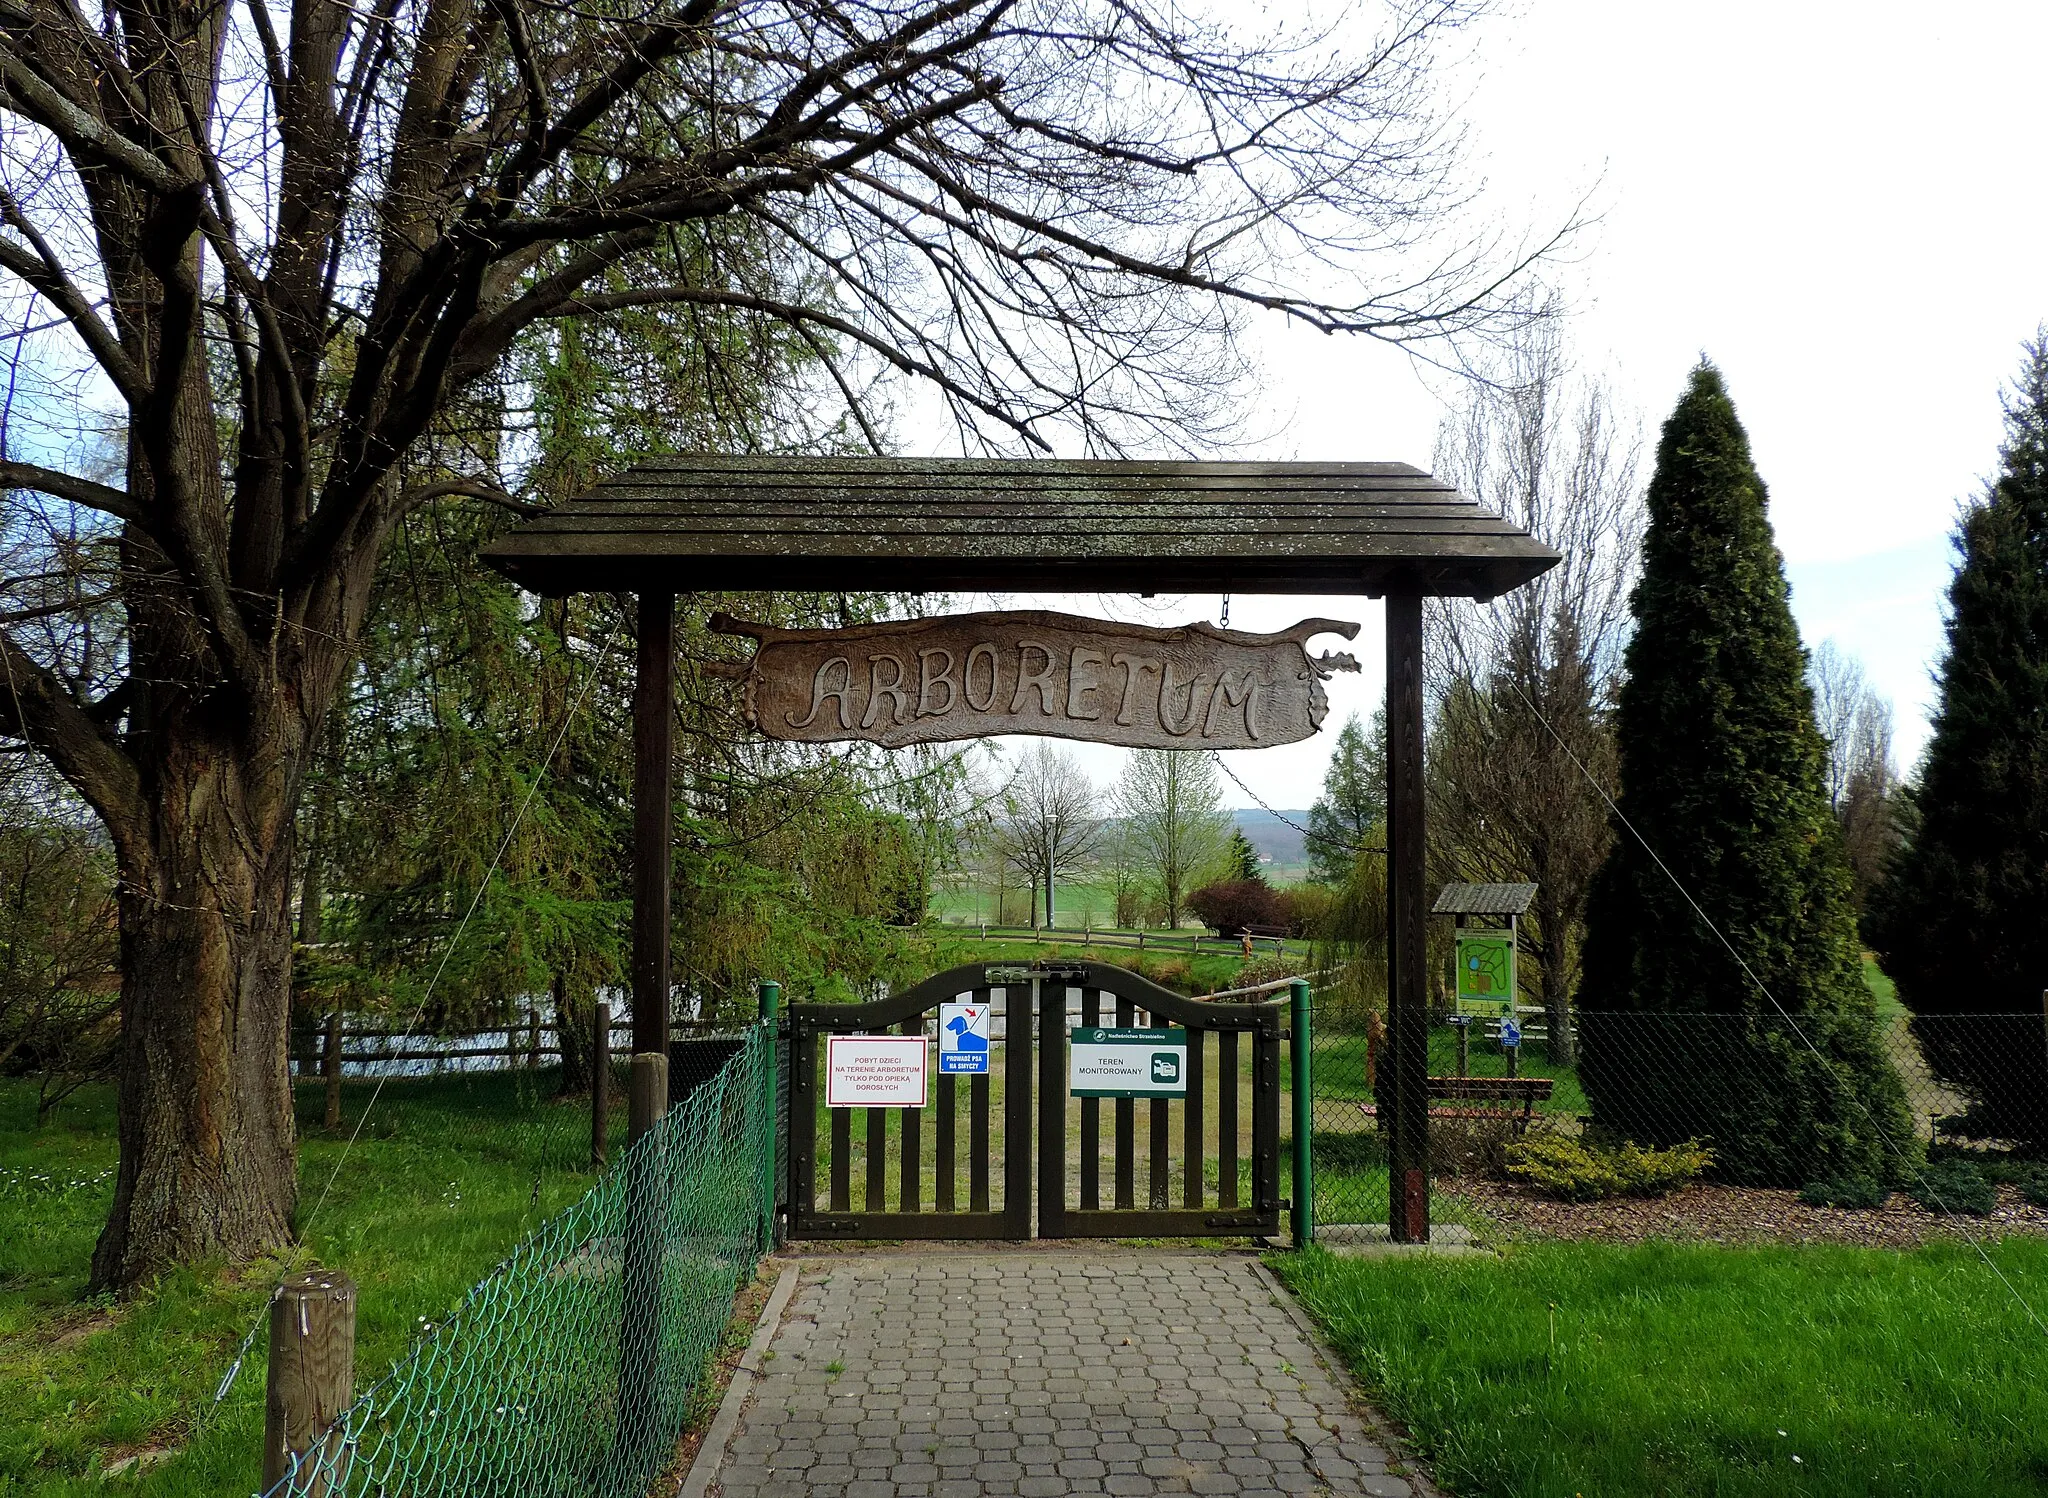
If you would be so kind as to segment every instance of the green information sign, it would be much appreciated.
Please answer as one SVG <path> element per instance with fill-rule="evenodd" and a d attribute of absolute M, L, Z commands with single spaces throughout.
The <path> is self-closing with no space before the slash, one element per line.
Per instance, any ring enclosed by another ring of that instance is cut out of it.
<path fill-rule="evenodd" d="M 1070 1033 L 1070 1094 L 1079 1097 L 1185 1097 L 1186 1091 L 1188 1032 L 1183 1028 L 1141 1029 L 1140 1028 L 1074 1027 Z"/>
<path fill-rule="evenodd" d="M 1455 1001 L 1457 1015 L 1503 1020 L 1512 1017 L 1515 988 L 1515 941 L 1511 932 L 1494 930 L 1459 929 L 1455 936 Z"/>

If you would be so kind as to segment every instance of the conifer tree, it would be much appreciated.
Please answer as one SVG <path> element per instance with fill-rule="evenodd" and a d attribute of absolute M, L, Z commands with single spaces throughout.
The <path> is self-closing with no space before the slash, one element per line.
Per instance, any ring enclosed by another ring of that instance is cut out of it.
<path fill-rule="evenodd" d="M 1939 704 L 1917 787 L 1911 793 L 1911 836 L 1888 860 L 1885 877 L 1872 897 L 1869 934 L 1915 1019 L 1914 1028 L 1932 1068 L 1972 1096 L 1975 1126 L 2000 1137 L 2048 1140 L 2048 1060 L 2041 1043 L 2041 994 L 2048 989 L 2048 328 L 2027 345 L 2022 371 L 2006 401 L 2007 434 L 1999 477 L 1960 520 L 1955 539 L 1961 562 L 1949 590 L 1948 650 L 1940 671 Z M 1955 1014 L 2017 1016 L 2008 1023 L 1946 1019 Z"/>
<path fill-rule="evenodd" d="M 1762 485 L 1720 372 L 1702 362 L 1663 432 L 1647 500 L 1649 520 L 1617 720 L 1623 818 L 1591 896 L 1581 997 L 1582 1079 L 1600 1123 L 1646 1144 L 1708 1138 L 1726 1179 L 1783 1186 L 1852 1172 L 1894 1177 L 1897 1146 L 1909 1140 L 1902 1090 L 1882 1047 L 1873 999 L 1862 979 L 1847 865 L 1824 788 L 1825 752 Z"/>
<path fill-rule="evenodd" d="M 1226 855 L 1229 866 L 1229 878 L 1239 881 L 1263 884 L 1266 882 L 1257 849 L 1241 828 L 1233 827 Z"/>
<path fill-rule="evenodd" d="M 1309 812 L 1307 843 L 1313 878 L 1334 887 L 1345 884 L 1362 850 L 1379 841 L 1386 807 L 1385 762 L 1385 718 L 1383 709 L 1375 711 L 1369 732 L 1353 712 L 1339 733 L 1324 780 L 1323 791 Z"/>

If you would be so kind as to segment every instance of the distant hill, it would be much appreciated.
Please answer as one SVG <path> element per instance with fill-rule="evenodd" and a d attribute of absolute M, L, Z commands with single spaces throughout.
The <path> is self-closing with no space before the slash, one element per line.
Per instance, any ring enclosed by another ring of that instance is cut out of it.
<path fill-rule="evenodd" d="M 1298 867 L 1308 863 L 1305 836 L 1294 826 L 1287 825 L 1289 821 L 1306 827 L 1309 814 L 1306 810 L 1282 810 L 1277 813 L 1255 808 L 1235 810 L 1231 813 L 1234 823 L 1259 852 L 1279 867 Z"/>

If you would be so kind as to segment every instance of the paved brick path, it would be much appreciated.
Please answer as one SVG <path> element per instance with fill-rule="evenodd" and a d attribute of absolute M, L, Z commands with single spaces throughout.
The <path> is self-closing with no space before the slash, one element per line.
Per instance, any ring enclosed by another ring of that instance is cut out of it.
<path fill-rule="evenodd" d="M 1420 1486 L 1389 1472 L 1389 1453 L 1372 1442 L 1341 1387 L 1248 1255 L 1123 1251 L 992 1250 L 809 1258 L 720 1477 L 724 1498 L 968 1498 L 1078 1494 L 1408 1495 Z"/>

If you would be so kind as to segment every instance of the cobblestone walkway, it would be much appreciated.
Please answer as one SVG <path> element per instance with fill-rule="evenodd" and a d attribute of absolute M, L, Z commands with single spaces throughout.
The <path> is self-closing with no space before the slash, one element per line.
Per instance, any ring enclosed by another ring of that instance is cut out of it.
<path fill-rule="evenodd" d="M 1341 1387 L 1249 1256 L 1104 1249 L 1090 1252 L 989 1250 L 810 1258 L 720 1475 L 724 1498 L 969 1498 L 1080 1494 L 1405 1495 L 1429 1490 L 1389 1471 L 1390 1454 L 1372 1442 Z"/>

